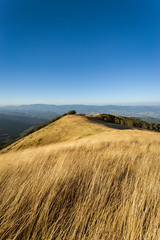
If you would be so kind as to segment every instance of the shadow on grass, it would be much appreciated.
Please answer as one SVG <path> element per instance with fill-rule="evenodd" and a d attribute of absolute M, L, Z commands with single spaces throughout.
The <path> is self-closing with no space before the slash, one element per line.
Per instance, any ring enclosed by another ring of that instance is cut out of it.
<path fill-rule="evenodd" d="M 115 129 L 122 130 L 126 130 L 133 129 L 133 127 L 128 126 L 120 124 L 106 122 L 97 118 L 93 117 L 88 117 L 87 115 L 87 118 L 90 122 L 95 123 L 97 123 L 110 128 Z"/>

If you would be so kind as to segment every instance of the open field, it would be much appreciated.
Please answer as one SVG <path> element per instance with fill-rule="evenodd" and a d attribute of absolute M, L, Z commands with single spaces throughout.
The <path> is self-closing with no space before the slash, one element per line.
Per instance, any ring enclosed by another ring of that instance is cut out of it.
<path fill-rule="evenodd" d="M 91 122 L 88 118 L 77 116 L 68 116 L 27 137 L 13 146 L 0 156 L 0 240 L 37 240 L 41 239 L 46 240 L 62 239 L 77 240 L 93 239 L 126 240 L 160 240 L 160 134 L 158 133 L 133 129 L 126 129 L 121 125 L 121 129 L 117 129 L 117 125 L 107 125 L 96 122 Z M 36 145 L 39 138 L 43 144 Z"/>

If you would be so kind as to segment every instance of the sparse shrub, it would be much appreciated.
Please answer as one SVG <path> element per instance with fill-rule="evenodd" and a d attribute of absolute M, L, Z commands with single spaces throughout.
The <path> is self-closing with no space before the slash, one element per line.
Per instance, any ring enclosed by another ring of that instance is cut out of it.
<path fill-rule="evenodd" d="M 71 110 L 66 114 L 71 115 L 77 114 L 76 113 L 76 111 L 75 110 Z"/>

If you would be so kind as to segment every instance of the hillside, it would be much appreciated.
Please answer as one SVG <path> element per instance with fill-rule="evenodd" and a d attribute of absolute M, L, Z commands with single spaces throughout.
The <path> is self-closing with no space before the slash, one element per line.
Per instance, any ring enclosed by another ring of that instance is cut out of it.
<path fill-rule="evenodd" d="M 141 121 L 140 119 L 132 118 L 111 114 L 81 115 L 74 116 L 69 114 L 65 114 L 49 121 L 43 123 L 33 128 L 24 134 L 24 137 L 15 142 L 7 147 L 4 151 L 12 150 L 25 149 L 25 148 L 38 146 L 47 145 L 51 143 L 57 143 L 63 141 L 70 140 L 74 140 L 78 138 L 81 138 L 85 136 L 92 135 L 105 131 L 110 131 L 109 128 L 122 129 L 136 128 L 141 129 L 155 131 L 160 132 L 160 124 L 154 123 L 149 123 L 145 121 Z"/>
<path fill-rule="evenodd" d="M 0 114 L 0 149 L 12 142 L 13 142 L 18 138 L 22 137 L 27 136 L 47 126 L 48 133 L 51 128 L 50 137 L 43 136 L 43 130 L 29 137 L 28 138 L 29 142 L 29 146 L 36 146 L 48 144 L 53 142 L 60 141 L 60 137 L 64 141 L 67 136 L 66 131 L 70 130 L 70 126 L 65 124 L 69 122 L 65 120 L 58 121 L 58 125 L 55 122 L 61 118 L 69 114 L 65 114 L 52 119 L 49 121 L 45 121 L 41 119 L 28 118 L 19 116 L 11 115 Z M 90 123 L 96 123 L 96 121 L 99 125 L 104 125 L 110 127 L 112 122 L 114 128 L 124 128 L 125 125 L 127 129 L 131 127 L 149 130 L 156 131 L 160 132 L 160 124 L 153 121 L 149 123 L 143 120 L 121 116 L 113 114 L 104 114 L 87 115 L 82 115 L 84 114 L 79 115 L 79 120 L 76 115 L 75 122 L 81 121 L 81 124 L 85 120 L 85 125 L 88 119 Z M 17 147 L 17 149 L 22 147 L 26 149 L 27 139 L 22 144 L 14 143 Z M 76 125 L 77 131 L 73 135 L 75 134 L 77 135 L 79 130 Z M 93 128 L 90 129 L 93 135 L 93 132 Z M 86 131 L 86 129 L 82 129 L 82 132 Z M 90 134 L 87 129 L 86 134 Z M 64 132 L 60 129 L 65 129 Z M 18 142 L 20 143 L 23 141 L 21 140 Z M 33 127 L 33 125 L 34 124 L 37 126 Z M 56 126 L 58 126 L 58 130 L 57 130 Z M 62 132 L 63 132 L 63 136 L 61 136 Z M 60 125 L 64 125 L 62 127 Z M 72 136 L 71 133 L 70 137 Z M 54 127 L 55 124 L 55 129 Z M 60 134 L 59 133 L 60 130 Z"/>
<path fill-rule="evenodd" d="M 114 128 L 121 129 L 129 128 L 128 127 L 121 125 L 102 122 L 102 121 L 93 117 L 82 116 L 76 115 L 67 115 L 56 121 L 33 133 L 17 141 L 11 145 L 6 148 L 5 151 L 11 150 L 15 150 L 24 149 L 30 147 L 34 147 L 46 145 L 53 143 L 57 143 L 66 141 L 71 140 L 75 140 L 88 136 L 94 135 L 105 131 L 109 132 L 114 130 Z"/>
<path fill-rule="evenodd" d="M 160 240 L 160 196 L 159 192 L 160 180 L 160 133 L 151 131 L 140 130 L 118 124 L 108 123 L 93 117 L 72 115 L 68 115 L 22 139 L 5 149 L 6 154 L 1 150 L 0 159 L 0 240 L 12 239 L 13 240 L 69 240 L 93 239 L 126 240 Z"/>

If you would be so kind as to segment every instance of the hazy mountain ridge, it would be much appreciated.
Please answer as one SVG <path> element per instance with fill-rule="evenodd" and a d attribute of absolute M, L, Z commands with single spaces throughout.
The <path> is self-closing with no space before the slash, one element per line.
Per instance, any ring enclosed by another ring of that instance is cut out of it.
<path fill-rule="evenodd" d="M 146 117 L 136 117 L 139 119 L 143 121 L 145 121 L 149 123 L 160 123 L 160 118 Z"/>
<path fill-rule="evenodd" d="M 29 105 L 11 106 L 0 107 L 0 113 L 7 113 L 12 114 L 17 113 L 14 115 L 22 114 L 26 115 L 31 116 L 50 119 L 59 115 L 63 114 L 67 112 L 71 109 L 73 109 L 77 111 L 77 113 L 88 114 L 107 113 L 120 115 L 134 117 L 143 117 L 147 116 L 151 117 L 160 118 L 160 106 L 129 106 L 107 105 L 102 106 L 90 105 L 58 105 L 38 104 L 33 104 Z"/>

